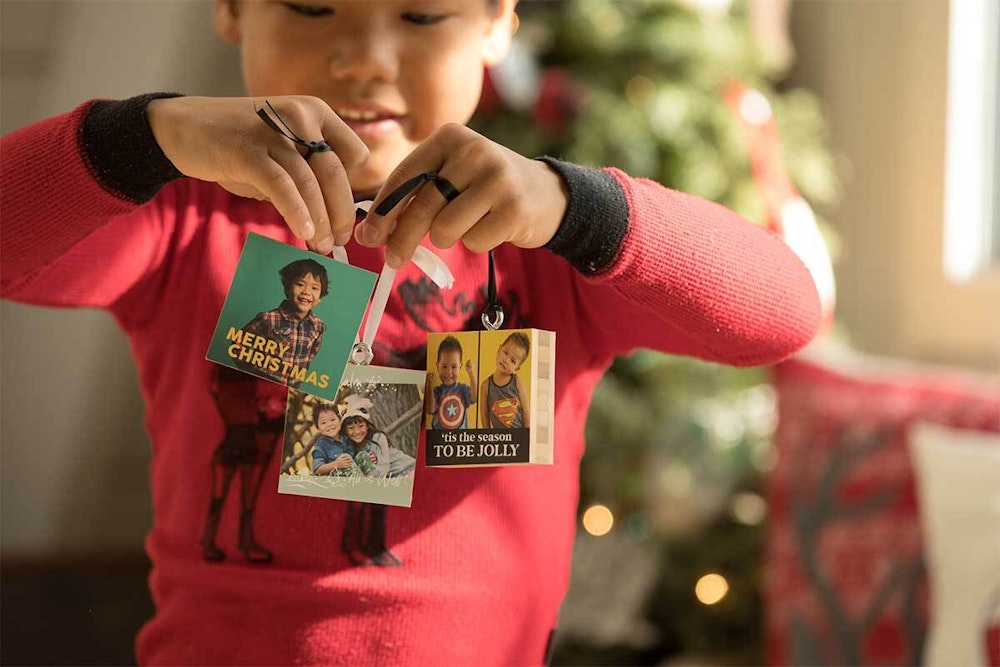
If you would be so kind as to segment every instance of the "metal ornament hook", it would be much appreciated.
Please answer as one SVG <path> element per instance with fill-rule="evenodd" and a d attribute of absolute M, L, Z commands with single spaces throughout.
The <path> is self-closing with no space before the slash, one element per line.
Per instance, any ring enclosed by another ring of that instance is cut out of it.
<path fill-rule="evenodd" d="M 494 252 L 492 249 L 488 251 L 488 280 L 486 300 L 486 304 L 481 316 L 481 320 L 485 328 L 492 331 L 500 328 L 504 321 L 504 311 L 497 298 Z"/>
<path fill-rule="evenodd" d="M 488 330 L 497 330 L 502 327 L 504 320 L 504 312 L 502 307 L 498 304 L 492 304 L 487 306 L 481 316 L 481 320 L 484 326 Z"/>
<path fill-rule="evenodd" d="M 351 351 L 350 357 L 350 361 L 358 365 L 362 365 L 366 366 L 370 364 L 374 357 L 371 347 L 368 343 L 362 341 L 354 344 Z"/>

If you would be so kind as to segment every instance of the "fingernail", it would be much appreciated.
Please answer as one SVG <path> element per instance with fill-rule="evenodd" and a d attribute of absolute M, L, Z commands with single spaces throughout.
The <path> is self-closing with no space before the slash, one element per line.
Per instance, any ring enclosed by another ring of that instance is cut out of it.
<path fill-rule="evenodd" d="M 385 255 L 385 262 L 390 268 L 398 270 L 402 267 L 404 263 L 403 259 L 399 255 L 392 251 L 387 251 Z"/>
<path fill-rule="evenodd" d="M 306 220 L 302 226 L 302 238 L 305 240 L 309 240 L 314 236 L 315 232 L 315 227 L 311 220 Z"/>
<path fill-rule="evenodd" d="M 363 221 L 358 227 L 358 234 L 359 242 L 365 245 L 371 245 L 375 242 L 376 231 L 369 222 Z"/>
<path fill-rule="evenodd" d="M 316 244 L 316 248 L 319 253 L 325 255 L 329 254 L 333 249 L 334 245 L 333 240 L 329 237 L 325 237 Z"/>
<path fill-rule="evenodd" d="M 351 230 L 337 235 L 334 240 L 334 245 L 343 247 L 350 241 L 352 234 Z"/>

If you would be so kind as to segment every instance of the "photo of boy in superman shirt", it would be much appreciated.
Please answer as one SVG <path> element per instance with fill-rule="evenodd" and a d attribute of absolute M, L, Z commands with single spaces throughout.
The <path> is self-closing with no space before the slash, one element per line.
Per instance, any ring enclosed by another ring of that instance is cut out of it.
<path fill-rule="evenodd" d="M 530 426 L 530 413 L 528 393 L 524 381 L 518 373 L 530 352 L 530 339 L 523 333 L 516 331 L 507 336 L 497 350 L 495 371 L 483 381 L 480 391 L 480 401 L 483 424 L 493 429 L 526 428 Z"/>

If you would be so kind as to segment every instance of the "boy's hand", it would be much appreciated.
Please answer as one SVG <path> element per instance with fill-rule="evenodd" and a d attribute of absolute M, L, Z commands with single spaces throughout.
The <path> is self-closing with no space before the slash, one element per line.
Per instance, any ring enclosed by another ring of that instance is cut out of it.
<path fill-rule="evenodd" d="M 350 455 L 346 453 L 343 453 L 337 457 L 333 463 L 337 469 L 349 468 L 355 462 Z"/>
<path fill-rule="evenodd" d="M 356 229 L 355 235 L 360 244 L 368 246 L 386 245 L 386 263 L 393 268 L 399 269 L 410 260 L 417 246 L 429 232 L 432 244 L 440 248 L 449 248 L 460 240 L 473 252 L 485 252 L 507 241 L 523 248 L 542 247 L 555 234 L 565 212 L 568 195 L 561 177 L 542 162 L 525 158 L 461 125 L 449 124 L 442 127 L 416 148 L 394 171 L 380 190 L 368 215 Z M 448 202 L 432 182 L 426 182 L 384 217 L 373 212 L 385 197 L 410 178 L 432 171 L 451 182 L 460 194 Z"/>
<path fill-rule="evenodd" d="M 476 388 L 478 384 L 478 379 L 476 374 L 475 367 L 471 359 L 466 359 L 466 369 L 468 373 L 470 381 L 470 405 L 476 403 Z"/>
<path fill-rule="evenodd" d="M 313 154 L 307 163 L 303 158 L 304 150 L 266 125 L 255 112 L 266 103 L 263 98 L 230 98 L 184 97 L 157 99 L 148 104 L 147 114 L 153 134 L 167 158 L 185 175 L 202 180 L 216 182 L 233 194 L 272 202 L 293 232 L 306 241 L 311 249 L 324 254 L 348 241 L 356 219 L 348 170 L 367 161 L 368 149 L 358 137 L 321 99 L 307 96 L 278 96 L 266 98 L 297 136 L 307 141 L 325 140 L 334 150 Z"/>

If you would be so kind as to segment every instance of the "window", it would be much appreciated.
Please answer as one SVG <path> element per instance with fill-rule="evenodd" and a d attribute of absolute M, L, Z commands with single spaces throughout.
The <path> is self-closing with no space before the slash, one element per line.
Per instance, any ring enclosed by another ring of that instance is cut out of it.
<path fill-rule="evenodd" d="M 944 266 L 946 274 L 952 281 L 962 283 L 975 279 L 983 274 L 1000 272 L 1000 91 L 1000 4 L 994 0 L 952 0 L 950 9 L 947 123 Z"/>

